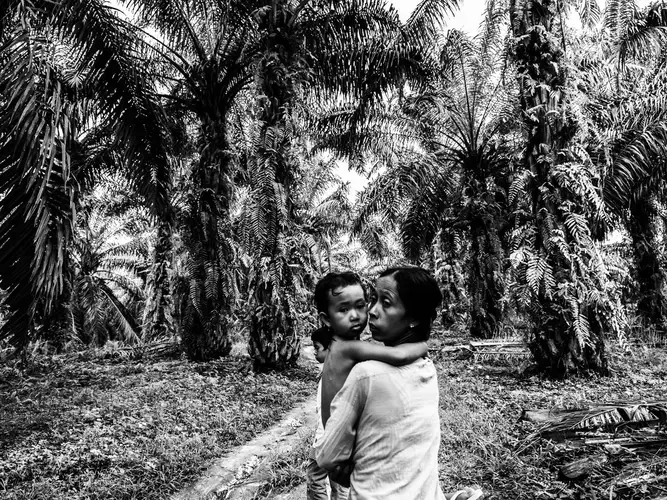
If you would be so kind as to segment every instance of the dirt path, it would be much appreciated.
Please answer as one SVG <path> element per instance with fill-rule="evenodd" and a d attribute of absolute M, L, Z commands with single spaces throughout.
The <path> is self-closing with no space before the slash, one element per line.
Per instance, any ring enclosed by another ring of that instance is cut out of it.
<path fill-rule="evenodd" d="M 311 437 L 317 424 L 317 403 L 316 390 L 314 386 L 312 395 L 294 408 L 275 425 L 244 445 L 234 449 L 213 463 L 200 479 L 194 484 L 173 495 L 170 500 L 204 500 L 221 499 L 246 500 L 254 499 L 262 487 L 271 480 L 270 464 L 277 458 L 287 454 L 306 439 Z M 305 499 L 305 482 L 294 491 L 269 497 L 276 500 Z M 315 365 L 312 346 L 303 346 L 299 363 Z"/>

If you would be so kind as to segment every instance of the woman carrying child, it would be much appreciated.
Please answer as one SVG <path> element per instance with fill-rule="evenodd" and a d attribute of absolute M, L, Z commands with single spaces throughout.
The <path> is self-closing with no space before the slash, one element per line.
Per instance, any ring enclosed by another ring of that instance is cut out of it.
<path fill-rule="evenodd" d="M 440 487 L 438 477 L 438 449 L 440 441 L 439 408 L 439 395 L 435 367 L 427 357 L 403 366 L 394 366 L 378 361 L 368 361 L 355 364 L 342 387 L 331 402 L 331 415 L 326 425 L 324 434 L 314 447 L 318 465 L 336 474 L 352 463 L 349 500 L 470 500 L 480 498 L 481 492 L 468 489 L 445 496 Z M 422 268 L 398 267 L 385 270 L 378 279 L 368 315 L 370 330 L 374 339 L 392 347 L 404 344 L 425 342 L 430 336 L 431 325 L 442 299 L 441 293 L 434 279 Z M 345 482 L 344 475 L 336 476 L 341 482 Z"/>
<path fill-rule="evenodd" d="M 317 284 L 315 290 L 315 301 L 320 319 L 324 327 L 314 332 L 312 338 L 316 351 L 316 359 L 324 364 L 322 375 L 318 388 L 318 410 L 321 410 L 321 424 L 327 425 L 331 400 L 343 385 L 350 371 L 356 363 L 368 360 L 376 360 L 397 365 L 411 363 L 426 354 L 428 348 L 424 342 L 404 345 L 399 348 L 394 348 L 360 341 L 359 337 L 367 324 L 367 295 L 359 276 L 351 272 L 328 273 Z M 309 464 L 307 478 L 307 500 L 327 500 L 325 485 L 327 473 L 312 459 Z M 330 479 L 331 491 L 331 500 L 348 499 L 348 489 Z M 318 427 L 314 447 L 323 433 L 323 428 Z"/>

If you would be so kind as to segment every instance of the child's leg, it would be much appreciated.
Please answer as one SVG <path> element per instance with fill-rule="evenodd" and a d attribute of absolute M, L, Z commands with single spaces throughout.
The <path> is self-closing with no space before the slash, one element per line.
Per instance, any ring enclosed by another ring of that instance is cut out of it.
<path fill-rule="evenodd" d="M 331 488 L 331 500 L 347 500 L 349 493 L 349 489 L 341 485 L 330 479 L 329 480 Z"/>
<path fill-rule="evenodd" d="M 327 475 L 327 471 L 319 467 L 312 455 L 308 463 L 306 480 L 307 486 L 307 500 L 328 500 L 328 495 L 326 485 Z"/>

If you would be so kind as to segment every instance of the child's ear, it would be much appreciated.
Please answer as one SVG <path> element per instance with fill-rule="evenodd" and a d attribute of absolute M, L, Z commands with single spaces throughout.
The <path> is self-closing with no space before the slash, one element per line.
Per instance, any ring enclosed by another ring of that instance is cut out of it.
<path fill-rule="evenodd" d="M 320 320 L 324 323 L 324 325 L 328 327 L 329 329 L 331 326 L 331 324 L 330 319 L 329 319 L 327 314 L 323 312 L 320 312 L 319 315 Z"/>

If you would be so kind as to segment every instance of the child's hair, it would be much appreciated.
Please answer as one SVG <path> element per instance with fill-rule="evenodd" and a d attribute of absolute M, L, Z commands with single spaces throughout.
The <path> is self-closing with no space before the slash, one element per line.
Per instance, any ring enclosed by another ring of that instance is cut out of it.
<path fill-rule="evenodd" d="M 407 314 L 411 315 L 418 323 L 414 330 L 415 334 L 425 340 L 429 339 L 432 321 L 436 318 L 436 309 L 441 305 L 443 297 L 440 289 L 434 278 L 424 269 L 417 267 L 391 267 L 382 272 L 379 277 L 392 276 L 396 282 L 398 295 L 405 308 Z"/>
<path fill-rule="evenodd" d="M 311 337 L 313 344 L 316 342 L 320 343 L 323 346 L 325 350 L 328 349 L 331 342 L 333 338 L 333 331 L 329 327 L 323 326 L 312 332 Z"/>
<path fill-rule="evenodd" d="M 333 293 L 334 289 L 346 287 L 352 285 L 360 285 L 364 294 L 364 298 L 367 300 L 366 290 L 359 276 L 353 272 L 347 271 L 345 272 L 335 272 L 329 273 L 319 280 L 315 287 L 314 298 L 318 313 L 322 312 L 327 313 L 329 302 L 329 292 Z"/>

